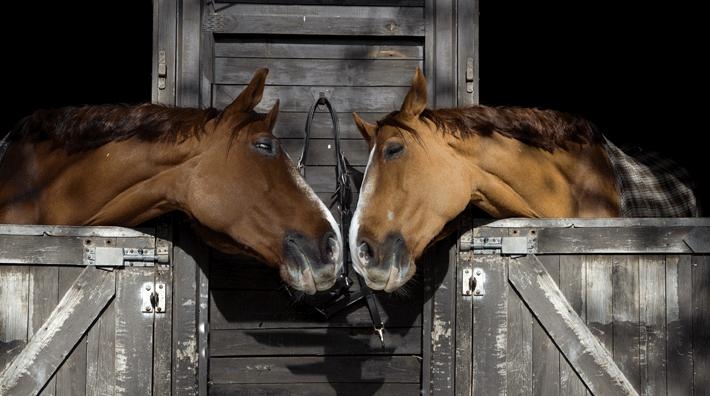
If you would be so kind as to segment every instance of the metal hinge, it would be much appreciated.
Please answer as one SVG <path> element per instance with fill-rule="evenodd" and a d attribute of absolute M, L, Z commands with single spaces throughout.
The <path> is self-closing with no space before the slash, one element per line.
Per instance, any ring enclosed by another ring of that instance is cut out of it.
<path fill-rule="evenodd" d="M 85 247 L 83 257 L 83 264 L 88 266 L 111 267 L 122 267 L 126 266 L 143 267 L 153 267 L 155 263 L 164 264 L 169 264 L 170 260 L 168 247 L 160 247 L 156 249 L 150 248 L 145 249 L 141 248 L 94 247 Z"/>
<path fill-rule="evenodd" d="M 466 296 L 482 296 L 486 293 L 484 291 L 485 277 L 485 272 L 480 268 L 475 268 L 472 270 L 468 268 L 463 270 L 462 283 L 462 294 Z"/>
<path fill-rule="evenodd" d="M 165 304 L 166 298 L 166 285 L 163 283 L 144 283 L 141 288 L 141 312 L 146 313 L 154 313 L 158 314 L 165 313 L 166 308 Z"/>
<path fill-rule="evenodd" d="M 466 88 L 466 92 L 470 93 L 474 93 L 474 59 L 470 56 L 467 60 L 465 76 Z"/>
<path fill-rule="evenodd" d="M 460 244 L 460 251 L 473 251 L 474 254 L 493 254 L 516 255 L 523 255 L 537 253 L 537 239 L 533 237 L 475 237 L 470 240 L 462 240 Z"/>

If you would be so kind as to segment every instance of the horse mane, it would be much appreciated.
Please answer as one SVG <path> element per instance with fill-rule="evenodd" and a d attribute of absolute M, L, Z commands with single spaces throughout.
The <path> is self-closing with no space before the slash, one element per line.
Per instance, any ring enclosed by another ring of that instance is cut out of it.
<path fill-rule="evenodd" d="M 552 152 L 557 148 L 568 149 L 570 143 L 583 144 L 598 144 L 603 142 L 603 136 L 594 124 L 583 118 L 559 111 L 517 107 L 494 107 L 475 105 L 470 107 L 432 110 L 426 108 L 420 116 L 434 123 L 440 131 L 457 135 L 463 138 L 476 134 L 488 136 L 496 132 L 508 137 L 516 139 L 526 144 Z M 400 112 L 392 112 L 382 120 L 378 122 L 378 126 L 391 125 L 412 132 L 416 132 L 394 117 Z"/>
<path fill-rule="evenodd" d="M 203 135 L 205 125 L 209 120 L 220 117 L 221 113 L 215 109 L 178 108 L 155 104 L 120 105 L 98 105 L 39 110 L 21 120 L 14 129 L 13 138 L 27 137 L 35 141 L 50 141 L 70 152 L 75 152 L 94 149 L 112 141 L 125 140 L 134 137 L 145 141 L 180 142 L 190 137 Z M 243 126 L 260 115 L 252 112 L 250 117 L 239 125 Z"/>

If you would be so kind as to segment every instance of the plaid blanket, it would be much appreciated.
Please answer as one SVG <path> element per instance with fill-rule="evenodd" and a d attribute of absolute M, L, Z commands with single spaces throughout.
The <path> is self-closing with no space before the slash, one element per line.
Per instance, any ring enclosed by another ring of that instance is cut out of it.
<path fill-rule="evenodd" d="M 656 153 L 637 150 L 632 156 L 621 150 L 608 140 L 606 140 L 606 150 L 615 173 L 617 189 L 620 195 L 620 212 L 622 217 L 698 217 L 700 213 L 695 196 L 691 188 L 692 184 L 691 179 L 687 171 L 670 160 L 661 157 Z"/>

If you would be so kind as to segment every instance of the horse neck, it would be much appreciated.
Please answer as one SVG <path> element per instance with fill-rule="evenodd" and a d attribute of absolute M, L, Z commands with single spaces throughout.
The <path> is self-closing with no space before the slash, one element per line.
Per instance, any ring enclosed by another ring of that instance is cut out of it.
<path fill-rule="evenodd" d="M 461 151 L 466 158 L 472 187 L 471 202 L 495 217 L 600 217 L 615 216 L 618 211 L 614 181 L 602 148 L 597 145 L 578 146 L 567 150 L 557 149 L 552 152 L 528 145 L 516 139 L 494 133 L 489 136 L 475 135 L 463 138 Z"/>
<path fill-rule="evenodd" d="M 187 180 L 190 167 L 185 165 L 194 157 L 189 141 L 179 144 L 149 142 L 131 138 L 123 141 L 111 142 L 96 149 L 70 154 L 58 149 L 53 149 L 48 141 L 37 144 L 26 142 L 14 151 L 12 158 L 18 173 L 2 183 L 9 193 L 0 196 L 0 221 L 4 218 L 19 223 L 134 226 L 171 210 L 179 209 L 183 194 L 181 180 Z"/>

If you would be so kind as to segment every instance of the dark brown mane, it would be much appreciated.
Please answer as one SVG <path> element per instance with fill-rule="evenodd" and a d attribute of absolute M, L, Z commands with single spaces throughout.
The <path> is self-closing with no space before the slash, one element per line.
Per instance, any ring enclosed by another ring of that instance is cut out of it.
<path fill-rule="evenodd" d="M 597 144 L 603 142 L 603 136 L 592 123 L 585 119 L 558 111 L 516 107 L 491 107 L 478 105 L 463 108 L 443 109 L 434 110 L 426 109 L 420 116 L 433 122 L 441 131 L 455 134 L 464 137 L 476 134 L 487 136 L 497 132 L 505 136 L 516 139 L 531 146 L 537 147 L 551 152 L 558 148 L 567 149 L 570 143 L 585 144 Z M 378 126 L 390 125 L 413 132 L 409 127 L 396 119 L 397 112 L 393 112 L 378 122 Z"/>
<path fill-rule="evenodd" d="M 215 109 L 179 108 L 153 104 L 142 104 L 137 106 L 119 105 L 103 105 L 61 108 L 37 111 L 20 121 L 14 131 L 13 140 L 25 136 L 37 141 L 49 140 L 70 152 L 94 149 L 112 141 L 124 140 L 133 137 L 148 141 L 178 142 L 192 136 L 198 136 L 204 132 L 204 124 L 221 113 Z"/>

